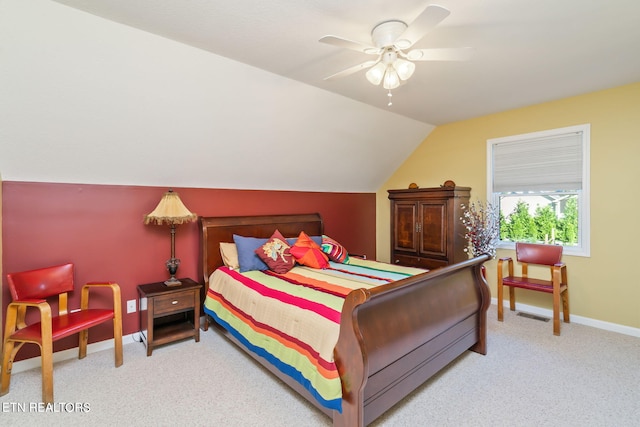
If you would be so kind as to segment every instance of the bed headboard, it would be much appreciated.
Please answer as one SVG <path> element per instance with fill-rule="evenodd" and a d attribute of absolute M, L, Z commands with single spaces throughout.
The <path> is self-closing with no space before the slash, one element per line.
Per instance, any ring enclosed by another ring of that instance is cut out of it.
<path fill-rule="evenodd" d="M 200 232 L 200 270 L 203 275 L 206 290 L 210 274 L 217 268 L 223 265 L 219 247 L 219 242 L 226 242 L 233 243 L 233 234 L 249 237 L 269 238 L 277 228 L 285 237 L 297 237 L 302 230 L 309 235 L 320 235 L 324 233 L 322 218 L 317 212 L 312 214 L 271 215 L 255 216 L 218 217 L 199 217 Z"/>

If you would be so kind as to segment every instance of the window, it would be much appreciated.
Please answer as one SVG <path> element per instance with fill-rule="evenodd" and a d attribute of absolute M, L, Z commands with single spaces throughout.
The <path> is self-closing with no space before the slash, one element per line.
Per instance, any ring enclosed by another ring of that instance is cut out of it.
<path fill-rule="evenodd" d="M 590 255 L 589 234 L 589 155 L 590 125 L 587 124 L 487 140 L 488 185 L 489 201 L 500 209 L 500 248 L 513 248 L 516 241 L 562 244 L 567 254 L 585 256 Z"/>

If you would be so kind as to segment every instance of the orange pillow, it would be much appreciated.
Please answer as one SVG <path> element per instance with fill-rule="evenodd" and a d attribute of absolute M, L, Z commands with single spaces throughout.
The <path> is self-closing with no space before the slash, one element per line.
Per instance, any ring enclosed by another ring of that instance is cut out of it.
<path fill-rule="evenodd" d="M 314 268 L 321 269 L 326 269 L 329 265 L 328 258 L 319 245 L 312 240 L 306 233 L 301 232 L 295 244 L 290 248 L 290 252 L 298 263 Z"/>

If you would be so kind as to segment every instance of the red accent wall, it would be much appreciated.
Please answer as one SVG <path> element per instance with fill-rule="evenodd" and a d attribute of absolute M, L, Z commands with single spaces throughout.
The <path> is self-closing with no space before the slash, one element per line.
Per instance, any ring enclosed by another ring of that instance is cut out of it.
<path fill-rule="evenodd" d="M 76 265 L 76 288 L 89 281 L 116 281 L 121 287 L 123 311 L 123 334 L 131 334 L 139 330 L 138 312 L 126 315 L 126 300 L 137 299 L 137 285 L 167 279 L 165 262 L 170 256 L 170 236 L 168 226 L 144 225 L 142 217 L 154 209 L 167 188 L 155 187 L 44 183 L 4 181 L 2 185 L 3 233 L 3 273 L 9 273 L 70 262 Z M 375 193 L 342 193 L 179 188 L 175 188 L 187 208 L 201 216 L 224 216 L 319 212 L 324 220 L 325 233 L 342 243 L 349 251 L 375 257 Z M 176 255 L 181 261 L 177 276 L 203 281 L 198 272 L 199 240 L 197 222 L 178 226 L 176 237 Z M 90 332 L 90 343 L 113 337 L 109 326 L 103 324 Z M 6 307 L 11 300 L 5 277 L 2 277 L 3 306 L 2 317 L 4 326 Z M 55 344 L 56 351 L 77 346 L 77 335 Z M 38 354 L 35 348 L 24 347 L 16 359 L 24 359 Z M 79 290 L 70 296 L 69 308 L 79 307 Z M 106 304 L 106 295 L 99 294 L 99 304 Z"/>

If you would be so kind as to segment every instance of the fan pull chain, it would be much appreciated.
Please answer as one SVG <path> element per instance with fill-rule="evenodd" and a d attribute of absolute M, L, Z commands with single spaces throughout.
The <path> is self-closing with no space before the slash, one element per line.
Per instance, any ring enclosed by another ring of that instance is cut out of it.
<path fill-rule="evenodd" d="M 392 104 L 392 99 L 391 99 L 393 95 L 392 94 L 390 89 L 389 89 L 388 93 L 387 97 L 388 95 L 388 106 L 392 106 L 393 102 Z"/>

